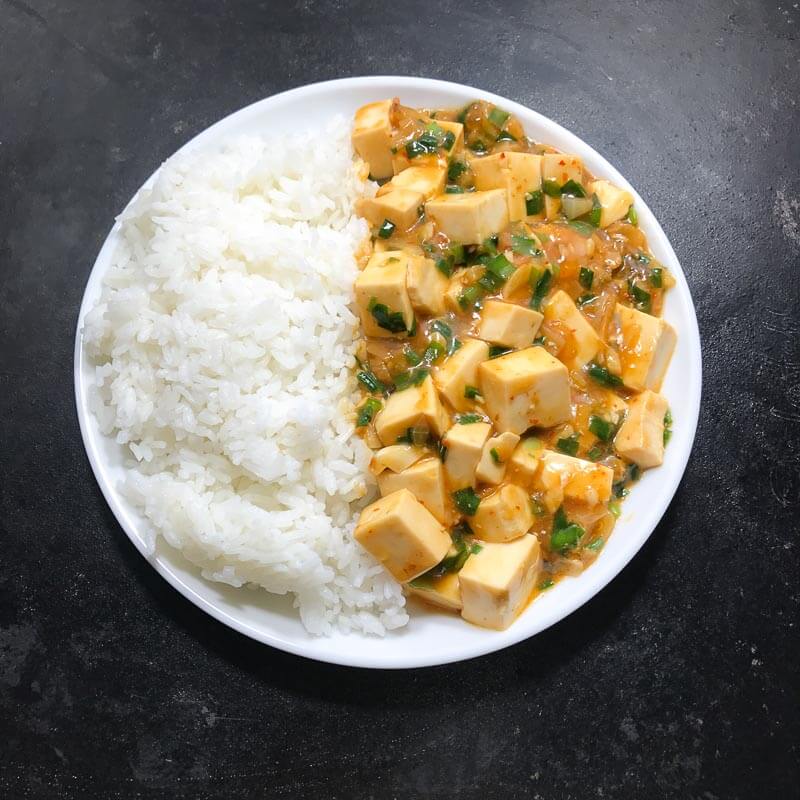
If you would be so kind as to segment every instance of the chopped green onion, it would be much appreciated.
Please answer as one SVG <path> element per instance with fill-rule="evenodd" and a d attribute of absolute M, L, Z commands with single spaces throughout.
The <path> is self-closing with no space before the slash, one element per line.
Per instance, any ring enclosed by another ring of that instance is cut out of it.
<path fill-rule="evenodd" d="M 617 387 L 622 385 L 622 381 L 620 377 L 611 373 L 608 369 L 593 362 L 589 364 L 587 371 L 588 375 L 595 381 L 601 385 L 611 388 Z"/>
<path fill-rule="evenodd" d="M 604 442 L 609 442 L 614 433 L 614 428 L 613 424 L 599 416 L 591 415 L 589 421 L 589 430 L 599 439 Z"/>
<path fill-rule="evenodd" d="M 413 159 L 419 156 L 424 155 L 429 153 L 427 146 L 419 140 L 412 140 L 405 145 L 406 154 L 409 159 Z"/>
<path fill-rule="evenodd" d="M 531 504 L 531 508 L 534 515 L 540 517 L 546 515 L 546 510 L 542 503 L 537 499 L 532 496 L 530 500 Z"/>
<path fill-rule="evenodd" d="M 640 251 L 632 255 L 635 260 L 641 263 L 646 265 L 650 263 L 651 258 Z"/>
<path fill-rule="evenodd" d="M 394 377 L 393 381 L 397 392 L 413 386 L 419 386 L 425 380 L 429 373 L 427 368 L 409 370 Z"/>
<path fill-rule="evenodd" d="M 603 546 L 604 542 L 603 538 L 599 538 L 594 540 L 586 546 L 586 549 L 596 552 L 600 550 Z"/>
<path fill-rule="evenodd" d="M 565 195 L 569 195 L 581 198 L 586 198 L 586 193 L 584 187 L 579 183 L 571 179 L 570 179 L 561 186 L 560 190 L 560 194 Z"/>
<path fill-rule="evenodd" d="M 665 413 L 663 421 L 665 426 L 671 426 L 673 422 L 673 419 L 670 408 Z"/>
<path fill-rule="evenodd" d="M 542 273 L 537 282 L 529 305 L 532 309 L 539 310 L 543 300 L 549 290 L 553 276 L 552 270 L 548 268 Z"/>
<path fill-rule="evenodd" d="M 514 265 L 502 254 L 498 254 L 486 264 L 486 270 L 492 274 L 504 284 L 515 271 Z"/>
<path fill-rule="evenodd" d="M 498 128 L 502 128 L 505 123 L 509 118 L 510 114 L 495 106 L 489 113 L 488 116 L 489 121 Z"/>
<path fill-rule="evenodd" d="M 474 386 L 466 385 L 464 391 L 464 397 L 468 399 L 475 399 L 480 396 L 480 390 Z"/>
<path fill-rule="evenodd" d="M 445 188 L 445 194 L 458 194 L 465 193 L 465 189 L 459 185 L 453 184 L 447 184 Z"/>
<path fill-rule="evenodd" d="M 609 502 L 608 507 L 610 512 L 615 518 L 619 518 L 621 514 L 621 506 L 619 502 L 615 500 Z"/>
<path fill-rule="evenodd" d="M 456 420 L 458 424 L 463 425 L 476 423 L 485 421 L 484 419 L 480 414 L 472 413 L 466 413 L 458 416 Z"/>
<path fill-rule="evenodd" d="M 653 268 L 649 276 L 649 281 L 651 285 L 655 288 L 662 288 L 663 284 L 663 271 L 661 267 Z"/>
<path fill-rule="evenodd" d="M 672 436 L 672 430 L 670 429 L 664 429 L 663 434 L 663 443 L 665 447 L 669 442 Z"/>
<path fill-rule="evenodd" d="M 385 388 L 384 384 L 377 378 L 371 370 L 365 368 L 365 370 L 358 372 L 356 376 L 359 382 L 360 382 L 371 392 L 383 392 Z"/>
<path fill-rule="evenodd" d="M 468 170 L 467 164 L 461 161 L 454 161 L 449 165 L 447 177 L 450 182 L 457 181 L 462 174 Z"/>
<path fill-rule="evenodd" d="M 615 498 L 621 499 L 625 497 L 629 492 L 625 485 L 625 480 L 623 479 L 614 483 L 612 486 L 612 492 Z"/>
<path fill-rule="evenodd" d="M 495 448 L 490 448 L 490 455 L 493 461 L 496 465 L 500 465 L 502 462 L 498 450 Z"/>
<path fill-rule="evenodd" d="M 513 348 L 500 345 L 491 345 L 489 348 L 489 358 L 493 359 L 511 352 Z"/>
<path fill-rule="evenodd" d="M 670 440 L 672 435 L 672 429 L 671 429 L 673 421 L 671 412 L 668 408 L 664 416 L 663 422 L 664 426 L 663 435 L 663 443 L 665 447 Z"/>
<path fill-rule="evenodd" d="M 571 436 L 559 438 L 556 443 L 556 447 L 560 452 L 573 457 L 577 454 L 579 447 L 579 434 L 574 434 Z"/>
<path fill-rule="evenodd" d="M 477 285 L 472 285 L 468 287 L 459 295 L 458 300 L 459 305 L 462 309 L 466 310 L 474 305 L 481 295 L 481 287 Z"/>
<path fill-rule="evenodd" d="M 587 458 L 591 461 L 595 462 L 599 460 L 605 456 L 605 451 L 599 446 L 595 445 L 589 450 L 587 454 Z"/>
<path fill-rule="evenodd" d="M 546 337 L 542 335 L 543 336 L 538 336 L 534 339 L 532 344 L 535 346 L 546 346 L 547 341 Z"/>
<path fill-rule="evenodd" d="M 581 295 L 577 298 L 576 303 L 580 308 L 587 304 L 592 302 L 597 299 L 598 295 L 591 293 L 586 293 Z"/>
<path fill-rule="evenodd" d="M 365 402 L 358 410 L 356 427 L 363 427 L 367 425 L 371 422 L 375 415 L 382 407 L 381 401 L 375 398 L 370 397 Z"/>
<path fill-rule="evenodd" d="M 592 209 L 587 216 L 589 223 L 595 227 L 599 227 L 602 217 L 602 206 L 597 195 L 593 193 L 592 198 Z"/>
<path fill-rule="evenodd" d="M 591 237 L 595 231 L 595 227 L 591 224 L 578 219 L 574 219 L 569 221 L 567 224 L 575 230 L 582 236 L 585 238 Z"/>
<path fill-rule="evenodd" d="M 496 142 L 507 141 L 517 141 L 516 137 L 515 137 L 509 132 L 504 130 L 500 132 L 496 138 Z"/>
<path fill-rule="evenodd" d="M 542 190 L 535 190 L 525 195 L 526 209 L 526 215 L 535 215 L 541 213 L 544 204 Z"/>
<path fill-rule="evenodd" d="M 465 249 L 463 244 L 451 244 L 449 248 L 449 253 L 452 258 L 454 263 L 458 264 L 464 262 L 465 258 Z"/>
<path fill-rule="evenodd" d="M 386 218 L 380 227 L 378 232 L 378 236 L 383 239 L 388 239 L 392 234 L 395 230 L 396 226 L 389 220 Z"/>
<path fill-rule="evenodd" d="M 424 352 L 423 359 L 426 363 L 434 363 L 440 356 L 444 354 L 445 350 L 444 346 L 439 341 L 431 341 Z"/>
<path fill-rule="evenodd" d="M 480 499 L 477 495 L 472 487 L 469 487 L 458 490 L 452 494 L 456 506 L 460 512 L 467 516 L 473 516 L 476 512 L 480 503 Z"/>
<path fill-rule="evenodd" d="M 543 187 L 542 189 L 545 194 L 553 198 L 560 198 L 561 192 L 561 188 L 557 181 L 552 179 L 548 179 L 543 182 Z"/>
<path fill-rule="evenodd" d="M 432 331 L 436 332 L 448 339 L 453 336 L 453 332 L 449 325 L 442 320 L 435 319 L 431 322 L 430 326 Z"/>
<path fill-rule="evenodd" d="M 415 350 L 409 346 L 406 346 L 403 351 L 405 359 L 410 366 L 416 366 L 421 363 L 422 359 L 419 355 Z"/>
<path fill-rule="evenodd" d="M 423 425 L 421 426 L 415 426 L 409 429 L 410 433 L 409 436 L 411 445 L 420 446 L 425 445 L 429 437 L 429 432 L 427 426 Z"/>
<path fill-rule="evenodd" d="M 636 307 L 640 310 L 646 313 L 649 313 L 651 309 L 651 295 L 636 284 L 633 279 L 628 279 L 627 285 L 630 296 L 634 299 Z"/>
<path fill-rule="evenodd" d="M 378 303 L 376 298 L 372 297 L 368 305 L 368 310 L 370 311 L 378 326 L 391 332 L 399 332 L 408 330 L 403 316 L 401 312 L 390 312 L 389 308 L 384 304 Z"/>
<path fill-rule="evenodd" d="M 538 256 L 542 254 L 542 251 L 537 247 L 534 239 L 520 235 L 512 235 L 511 239 L 512 243 L 512 251 L 516 254 L 521 255 Z"/>
<path fill-rule="evenodd" d="M 480 139 L 476 139 L 468 146 L 472 151 L 476 153 L 487 153 L 487 148 L 484 142 Z"/>
<path fill-rule="evenodd" d="M 446 277 L 451 277 L 453 272 L 453 265 L 449 257 L 437 259 L 435 263 L 437 269 Z"/>
<path fill-rule="evenodd" d="M 450 152 L 455 142 L 455 134 L 451 131 L 446 131 L 440 145 L 446 150 Z"/>
<path fill-rule="evenodd" d="M 592 287 L 594 276 L 593 270 L 583 267 L 581 267 L 579 271 L 579 282 L 582 287 L 588 290 L 590 290 Z"/>
<path fill-rule="evenodd" d="M 550 539 L 550 549 L 564 554 L 576 546 L 579 541 L 585 533 L 584 529 L 576 523 L 569 523 L 564 512 L 563 507 L 560 507 L 554 517 L 553 527 Z"/>
<path fill-rule="evenodd" d="M 473 542 L 470 547 L 470 551 L 473 555 L 477 554 L 481 552 L 483 548 L 478 542 Z"/>
<path fill-rule="evenodd" d="M 638 215 L 632 203 L 629 209 L 626 216 L 627 221 L 634 226 L 638 225 Z"/>
<path fill-rule="evenodd" d="M 541 582 L 538 587 L 539 591 L 543 591 L 548 589 L 554 585 L 554 581 L 548 578 Z"/>

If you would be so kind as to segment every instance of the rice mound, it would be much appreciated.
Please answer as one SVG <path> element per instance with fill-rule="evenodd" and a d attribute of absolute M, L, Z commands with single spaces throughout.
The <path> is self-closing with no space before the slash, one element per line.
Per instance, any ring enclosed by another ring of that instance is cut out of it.
<path fill-rule="evenodd" d="M 352 411 L 354 350 L 358 321 L 352 309 L 357 252 L 368 233 L 365 222 L 354 215 L 354 200 L 375 189 L 359 177 L 351 155 L 348 124 L 341 118 L 319 133 L 239 138 L 218 151 L 179 155 L 162 166 L 151 189 L 143 191 L 120 218 L 122 236 L 99 301 L 85 319 L 85 346 L 96 367 L 90 402 L 103 432 L 125 447 L 130 466 L 122 491 L 149 523 L 149 547 L 159 534 L 202 570 L 203 577 L 235 586 L 253 584 L 278 594 L 292 593 L 305 627 L 316 634 L 355 630 L 378 635 L 408 622 L 401 587 L 352 538 L 354 519 L 372 488 L 366 485 L 368 449 L 354 433 Z"/>

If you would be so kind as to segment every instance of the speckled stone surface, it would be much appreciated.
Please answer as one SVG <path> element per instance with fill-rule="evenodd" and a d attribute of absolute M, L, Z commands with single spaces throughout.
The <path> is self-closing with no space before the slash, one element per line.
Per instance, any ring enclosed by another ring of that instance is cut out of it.
<path fill-rule="evenodd" d="M 800 158 L 798 5 L 751 2 L 656 3 L 510 2 L 300 3 L 0 0 L 0 475 L 0 796 L 11 798 L 417 798 L 696 798 L 726 800 L 798 796 L 798 545 L 800 477 Z M 83 286 L 113 217 L 157 164 L 195 133 L 244 104 L 303 83 L 341 76 L 384 73 L 424 75 L 474 84 L 523 102 L 565 125 L 603 152 L 644 195 L 673 241 L 694 293 L 704 346 L 705 394 L 695 451 L 676 499 L 649 543 L 617 580 L 587 606 L 541 636 L 494 656 L 444 668 L 390 674 L 335 668 L 290 657 L 240 637 L 203 615 L 158 578 L 128 542 L 100 495 L 82 450 L 72 396 L 72 337 Z"/>

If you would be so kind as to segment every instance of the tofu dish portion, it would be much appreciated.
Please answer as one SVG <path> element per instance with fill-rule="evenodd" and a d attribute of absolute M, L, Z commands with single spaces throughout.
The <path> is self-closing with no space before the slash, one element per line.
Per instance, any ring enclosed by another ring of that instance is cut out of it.
<path fill-rule="evenodd" d="M 379 185 L 374 196 L 361 199 L 359 211 L 374 233 L 354 287 L 362 327 L 357 376 L 363 396 L 356 410 L 356 427 L 374 453 L 370 466 L 382 496 L 362 511 L 354 536 L 413 595 L 487 629 L 506 629 L 532 599 L 566 575 L 577 575 L 595 560 L 612 532 L 622 501 L 643 470 L 661 465 L 672 424 L 669 406 L 659 390 L 676 342 L 675 330 L 661 318 L 666 292 L 675 280 L 651 253 L 629 192 L 590 174 L 579 157 L 529 139 L 517 118 L 490 103 L 478 100 L 461 109 L 414 109 L 394 99 L 367 104 L 355 113 L 352 146 Z"/>

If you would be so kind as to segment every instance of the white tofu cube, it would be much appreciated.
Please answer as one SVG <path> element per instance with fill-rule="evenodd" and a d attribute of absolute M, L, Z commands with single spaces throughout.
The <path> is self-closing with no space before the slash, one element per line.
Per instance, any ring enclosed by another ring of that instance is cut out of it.
<path fill-rule="evenodd" d="M 489 346 L 484 342 L 478 339 L 465 339 L 461 347 L 445 360 L 441 366 L 434 367 L 433 372 L 434 383 L 441 394 L 457 411 L 467 411 L 474 405 L 474 401 L 465 396 L 466 386 L 477 387 L 478 383 L 478 366 L 489 358 Z"/>
<path fill-rule="evenodd" d="M 613 470 L 606 466 L 545 449 L 540 458 L 540 468 L 534 484 L 535 488 L 543 493 L 544 503 L 550 513 L 554 511 L 567 499 L 583 503 L 589 506 L 607 503 L 611 496 L 613 480 Z"/>
<path fill-rule="evenodd" d="M 559 189 L 570 180 L 574 181 L 582 185 L 583 177 L 582 162 L 579 156 L 559 153 L 553 154 L 549 153 L 542 156 L 542 178 L 543 186 L 548 184 L 557 186 Z M 561 209 L 560 197 L 552 197 L 548 195 L 545 199 L 545 211 L 548 219 L 554 218 Z"/>
<path fill-rule="evenodd" d="M 621 377 L 626 387 L 638 391 L 649 389 L 657 391 L 660 387 L 674 349 L 677 338 L 674 329 L 664 320 L 618 303 L 615 310 L 615 321 L 617 329 L 617 342 L 622 368 Z"/>
<path fill-rule="evenodd" d="M 478 190 L 505 189 L 510 222 L 527 218 L 526 195 L 541 189 L 542 179 L 541 166 L 542 156 L 533 154 L 506 151 L 492 155 L 473 159 L 469 163 L 475 179 L 475 185 Z"/>
<path fill-rule="evenodd" d="M 422 195 L 425 200 L 444 192 L 447 170 L 447 166 L 440 164 L 424 166 L 412 166 L 400 172 L 389 181 L 378 189 L 377 195 L 381 196 L 400 188 L 412 191 Z"/>
<path fill-rule="evenodd" d="M 373 454 L 369 467 L 373 475 L 379 475 L 386 470 L 394 472 L 399 472 L 413 465 L 427 454 L 426 449 L 408 444 L 396 444 L 383 447 Z"/>
<path fill-rule="evenodd" d="M 626 190 L 617 187 L 608 181 L 604 180 L 596 180 L 589 185 L 589 195 L 595 194 L 601 205 L 600 227 L 604 228 L 616 221 L 626 216 L 630 207 L 633 203 L 633 195 Z"/>
<path fill-rule="evenodd" d="M 355 539 L 385 567 L 397 581 L 404 582 L 409 581 L 430 569 L 443 559 L 451 545 L 451 538 L 444 528 L 428 510 L 407 489 L 401 489 L 367 506 L 362 512 L 354 533 Z"/>
<path fill-rule="evenodd" d="M 528 531 L 533 523 L 533 516 L 530 497 L 524 489 L 514 483 L 506 483 L 491 494 L 482 498 L 476 512 L 469 520 L 470 526 L 480 540 L 490 542 L 506 542 L 519 538 Z"/>
<path fill-rule="evenodd" d="M 493 343 L 515 348 L 523 348 L 531 345 L 542 322 L 543 315 L 536 311 L 516 304 L 493 300 L 486 300 L 480 313 L 480 319 L 477 330 L 477 334 L 480 338 Z"/>
<path fill-rule="evenodd" d="M 444 435 L 442 442 L 447 449 L 444 464 L 445 473 L 452 490 L 474 486 L 476 482 L 475 473 L 482 454 L 483 447 L 491 431 L 491 425 L 484 422 L 478 422 L 467 424 L 455 424 Z"/>
<path fill-rule="evenodd" d="M 545 452 L 542 441 L 538 437 L 530 436 L 520 441 L 514 450 L 508 463 L 507 472 L 508 478 L 514 482 L 528 489 L 532 488 L 539 469 L 541 456 Z"/>
<path fill-rule="evenodd" d="M 452 514 L 445 486 L 442 462 L 436 457 L 424 459 L 397 473 L 387 470 L 377 476 L 380 493 L 385 496 L 401 489 L 408 489 L 440 523 L 446 525 L 451 522 Z"/>
<path fill-rule="evenodd" d="M 615 437 L 614 446 L 618 454 L 644 469 L 658 466 L 663 462 L 664 450 L 664 418 L 668 408 L 668 403 L 665 397 L 650 390 L 646 390 L 629 401 L 627 414 Z"/>
<path fill-rule="evenodd" d="M 414 323 L 414 312 L 406 285 L 409 255 L 401 251 L 387 251 L 379 253 L 373 253 L 364 269 L 358 275 L 355 282 L 355 296 L 364 333 L 368 336 L 387 338 L 406 338 Z M 405 325 L 405 330 L 391 330 L 395 325 L 391 322 L 387 324 L 382 314 L 377 314 L 376 304 L 386 306 L 387 314 L 399 313 Z"/>
<path fill-rule="evenodd" d="M 423 600 L 446 610 L 459 611 L 462 607 L 460 587 L 458 573 L 450 572 L 436 578 L 421 576 L 408 585 L 408 593 L 412 596 L 416 596 Z"/>
<path fill-rule="evenodd" d="M 519 435 L 531 427 L 549 427 L 569 420 L 572 416 L 569 376 L 566 366 L 552 356 L 543 347 L 530 347 L 481 363 L 478 368 L 479 382 L 489 417 L 500 432 L 510 431 Z"/>
<path fill-rule="evenodd" d="M 393 224 L 398 232 L 403 232 L 408 230 L 416 224 L 422 215 L 424 208 L 424 198 L 421 193 L 404 188 L 397 188 L 387 193 L 370 198 L 361 198 L 357 203 L 357 211 L 362 216 L 374 227 L 379 227 L 387 220 Z"/>
<path fill-rule="evenodd" d="M 491 236 L 503 230 L 508 225 L 508 214 L 505 191 L 499 190 L 480 191 L 458 194 L 445 194 L 428 201 L 425 206 L 426 213 L 451 241 L 463 244 L 480 244 Z"/>
<path fill-rule="evenodd" d="M 449 280 L 436 266 L 433 260 L 423 257 L 410 256 L 408 261 L 407 280 L 407 287 L 409 296 L 414 309 L 420 313 L 432 316 L 437 316 L 443 314 L 445 309 L 445 294 L 449 285 Z"/>
<path fill-rule="evenodd" d="M 506 432 L 493 437 L 490 437 L 484 445 L 479 463 L 476 472 L 476 478 L 480 482 L 492 485 L 497 485 L 503 481 L 509 461 L 519 441 L 519 436 L 510 432 Z"/>
<path fill-rule="evenodd" d="M 392 160 L 392 128 L 390 116 L 392 100 L 385 100 L 365 105 L 355 112 L 352 134 L 353 147 L 361 158 L 368 164 L 371 177 L 377 179 L 389 177 L 393 174 Z"/>
<path fill-rule="evenodd" d="M 565 342 L 557 354 L 559 359 L 571 369 L 578 370 L 594 359 L 602 347 L 602 340 L 591 324 L 577 307 L 568 294 L 562 290 L 558 290 L 548 300 L 544 308 L 544 318 L 549 326 L 561 333 Z"/>
<path fill-rule="evenodd" d="M 435 437 L 441 437 L 447 429 L 449 419 L 440 402 L 432 379 L 428 375 L 419 386 L 412 386 L 403 390 L 394 392 L 388 399 L 383 410 L 379 411 L 375 419 L 375 429 L 382 443 L 386 446 L 397 443 L 398 438 L 405 435 L 408 429 L 419 426 L 426 426 Z"/>
<path fill-rule="evenodd" d="M 480 552 L 472 555 L 458 574 L 462 601 L 462 616 L 468 621 L 483 627 L 502 630 L 508 627 L 523 609 L 529 600 L 540 572 L 542 559 L 539 542 L 536 536 L 528 534 L 512 542 L 483 544 Z"/>

